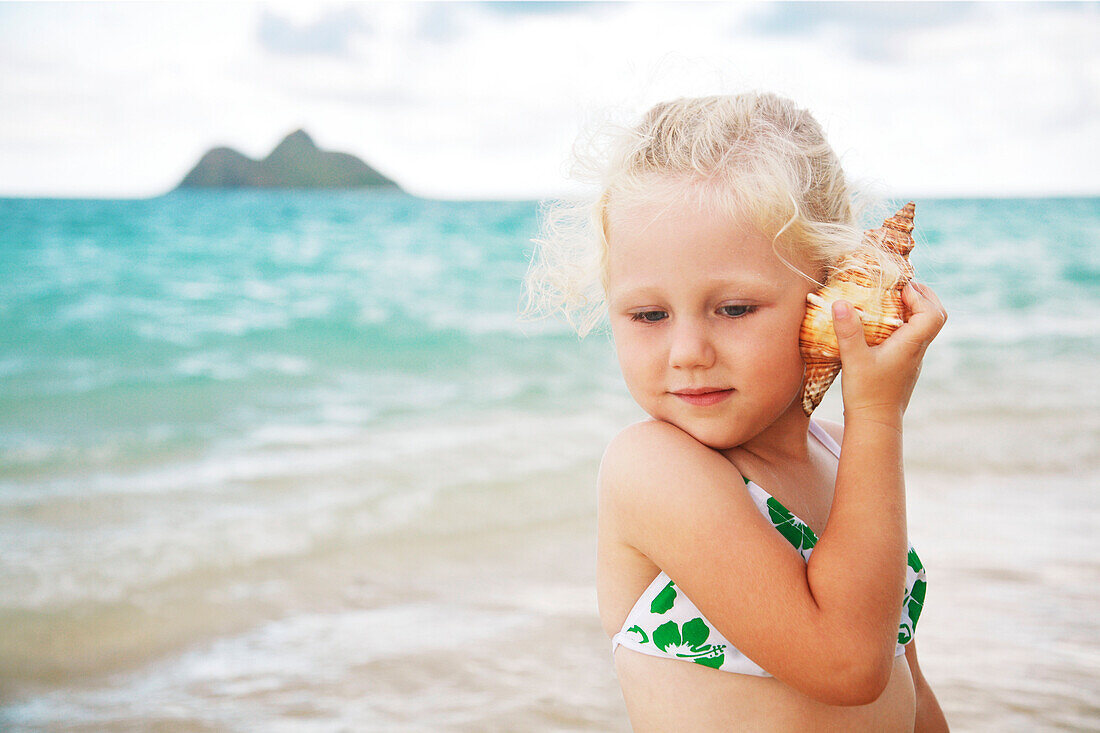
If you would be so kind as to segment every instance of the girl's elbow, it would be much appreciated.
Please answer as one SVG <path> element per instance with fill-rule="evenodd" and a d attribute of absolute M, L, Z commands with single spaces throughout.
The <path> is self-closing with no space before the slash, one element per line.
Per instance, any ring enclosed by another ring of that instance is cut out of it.
<path fill-rule="evenodd" d="M 876 656 L 864 656 L 852 655 L 844 659 L 838 659 L 832 669 L 822 680 L 822 685 L 810 695 L 819 701 L 836 706 L 856 706 L 867 705 L 875 701 L 882 695 L 889 683 L 893 667 L 892 659 L 885 662 Z"/>
<path fill-rule="evenodd" d="M 870 704 L 876 701 L 886 689 L 890 680 L 892 669 L 892 664 L 883 664 L 876 659 L 875 663 L 862 665 L 862 667 L 854 670 L 850 673 L 847 692 L 845 701 L 839 704 L 850 706 L 857 706 Z"/>

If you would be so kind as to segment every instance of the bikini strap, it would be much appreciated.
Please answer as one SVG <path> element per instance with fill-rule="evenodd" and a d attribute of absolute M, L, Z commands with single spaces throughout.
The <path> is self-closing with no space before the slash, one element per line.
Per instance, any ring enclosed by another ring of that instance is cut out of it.
<path fill-rule="evenodd" d="M 809 422 L 809 430 L 811 434 L 839 459 L 840 454 L 840 446 L 832 436 L 823 428 L 811 418 Z"/>

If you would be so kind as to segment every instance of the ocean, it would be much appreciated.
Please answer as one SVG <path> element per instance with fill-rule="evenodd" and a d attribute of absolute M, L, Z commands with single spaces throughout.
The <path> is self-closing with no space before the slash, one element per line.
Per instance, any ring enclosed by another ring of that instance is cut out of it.
<path fill-rule="evenodd" d="M 0 200 L 0 729 L 20 731 L 238 730 L 301 731 L 629 731 L 594 599 L 595 475 L 603 447 L 621 427 L 641 417 L 622 384 L 606 332 L 579 339 L 559 320 L 520 321 L 521 282 L 537 227 L 538 202 L 440 202 L 391 192 L 179 192 L 147 200 Z M 906 453 L 910 535 L 928 569 L 929 591 L 918 633 L 922 665 L 954 729 L 965 731 L 1098 730 L 1100 714 L 1100 563 L 1094 550 L 1100 512 L 1100 318 L 1100 198 L 1016 200 L 917 200 L 916 270 L 941 296 L 951 318 L 930 351 L 906 419 Z M 834 388 L 819 411 L 839 420 L 839 390 Z"/>

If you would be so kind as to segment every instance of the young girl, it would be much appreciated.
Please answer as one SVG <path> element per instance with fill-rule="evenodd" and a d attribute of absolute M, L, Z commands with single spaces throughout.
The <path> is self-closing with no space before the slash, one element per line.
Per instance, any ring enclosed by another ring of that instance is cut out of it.
<path fill-rule="evenodd" d="M 930 289 L 914 282 L 904 289 L 907 321 L 880 346 L 866 346 L 857 312 L 841 301 L 832 308 L 843 364 L 844 425 L 808 419 L 798 399 L 804 371 L 797 342 L 808 293 L 817 289 L 843 253 L 863 244 L 839 161 L 810 114 L 771 94 L 683 99 L 658 105 L 614 145 L 591 218 L 590 274 L 599 279 L 598 295 L 582 292 L 585 250 L 568 231 L 549 223 L 527 281 L 534 303 L 584 315 L 582 334 L 605 307 L 626 387 L 651 419 L 623 429 L 606 450 L 599 474 L 598 600 L 632 725 L 636 731 L 946 731 L 943 714 L 919 668 L 912 634 L 923 597 L 924 571 L 907 538 L 902 461 L 902 419 L 926 349 L 947 317 Z"/>

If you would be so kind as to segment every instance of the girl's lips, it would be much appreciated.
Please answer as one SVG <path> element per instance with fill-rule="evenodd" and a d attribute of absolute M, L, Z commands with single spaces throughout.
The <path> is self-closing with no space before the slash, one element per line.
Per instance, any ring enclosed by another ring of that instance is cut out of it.
<path fill-rule="evenodd" d="M 716 404 L 724 400 L 732 394 L 732 389 L 711 390 L 703 389 L 692 389 L 688 390 L 675 391 L 671 393 L 683 401 L 695 406 L 708 406 Z"/>

